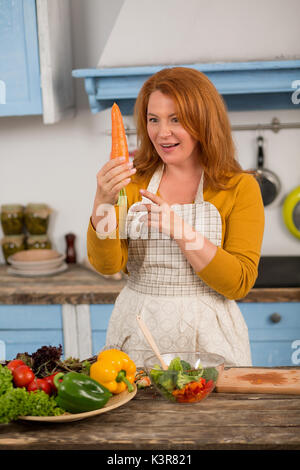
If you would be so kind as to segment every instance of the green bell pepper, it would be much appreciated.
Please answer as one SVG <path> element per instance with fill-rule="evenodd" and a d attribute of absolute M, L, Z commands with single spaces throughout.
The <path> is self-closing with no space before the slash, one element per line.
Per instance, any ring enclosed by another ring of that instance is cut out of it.
<path fill-rule="evenodd" d="M 56 400 L 59 407 L 70 413 L 79 413 L 96 410 L 105 406 L 112 394 L 110 391 L 87 375 L 75 372 L 69 372 L 67 373 L 57 373 L 54 378 L 53 382 L 57 390 Z"/>

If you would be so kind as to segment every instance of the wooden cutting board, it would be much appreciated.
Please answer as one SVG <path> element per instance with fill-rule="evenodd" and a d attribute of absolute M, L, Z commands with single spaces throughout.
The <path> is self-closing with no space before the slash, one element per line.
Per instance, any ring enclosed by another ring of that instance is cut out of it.
<path fill-rule="evenodd" d="M 243 393 L 260 393 L 295 394 L 300 394 L 300 369 L 293 369 L 251 368 L 244 367 L 240 368 L 233 367 L 224 370 L 217 380 L 216 389 L 214 389 L 218 392 Z"/>

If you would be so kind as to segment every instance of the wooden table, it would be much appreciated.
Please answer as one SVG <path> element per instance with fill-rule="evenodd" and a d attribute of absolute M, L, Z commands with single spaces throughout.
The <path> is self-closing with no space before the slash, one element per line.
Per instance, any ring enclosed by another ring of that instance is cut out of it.
<path fill-rule="evenodd" d="M 88 268 L 83 265 L 78 264 L 76 265 L 69 265 L 68 270 L 54 276 L 43 276 L 36 278 L 24 277 L 8 274 L 6 265 L 0 265 L 0 304 L 74 304 L 110 304 L 114 303 L 122 288 L 126 285 L 127 279 L 125 278 L 117 281 L 104 277 Z M 251 289 L 247 296 L 239 300 L 241 302 L 300 302 L 300 288 L 295 287 L 293 288 L 255 288 Z"/>
<path fill-rule="evenodd" d="M 130 402 L 119 408 L 92 418 L 70 423 L 55 424 L 20 421 L 0 426 L 0 450 L 30 450 L 34 449 L 47 450 L 136 450 L 167 450 L 171 451 L 206 450 L 300 450 L 300 396 L 292 395 L 246 394 L 223 394 L 214 392 L 203 402 L 195 405 L 170 403 L 155 393 L 152 387 L 144 390 L 138 390 L 137 394 Z"/>

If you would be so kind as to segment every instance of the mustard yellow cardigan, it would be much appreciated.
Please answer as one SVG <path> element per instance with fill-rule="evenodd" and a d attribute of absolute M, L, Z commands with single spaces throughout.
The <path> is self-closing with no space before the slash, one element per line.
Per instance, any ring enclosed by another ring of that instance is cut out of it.
<path fill-rule="evenodd" d="M 196 273 L 206 284 L 227 298 L 237 300 L 243 298 L 250 290 L 256 281 L 264 228 L 264 208 L 259 186 L 253 175 L 245 173 L 233 175 L 229 182 L 230 189 L 215 191 L 209 188 L 204 189 L 204 200 L 213 204 L 219 211 L 222 221 L 222 242 L 211 262 L 202 270 Z M 103 274 L 113 274 L 122 270 L 130 276 L 127 269 L 128 249 L 128 239 L 120 238 L 117 226 L 115 238 L 99 239 L 90 217 L 87 233 L 87 253 L 89 261 L 96 270 Z M 142 200 L 139 190 L 148 188 L 149 180 L 142 180 L 135 175 L 126 187 L 128 209 L 132 204 Z M 119 208 L 115 206 L 117 221 L 119 214 Z"/>

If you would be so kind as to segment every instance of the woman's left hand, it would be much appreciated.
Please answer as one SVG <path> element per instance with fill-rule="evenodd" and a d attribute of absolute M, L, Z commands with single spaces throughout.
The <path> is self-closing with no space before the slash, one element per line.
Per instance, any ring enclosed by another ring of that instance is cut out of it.
<path fill-rule="evenodd" d="M 155 204 L 142 203 L 131 209 L 136 212 L 143 212 L 147 211 L 147 214 L 141 217 L 140 220 L 141 221 L 147 222 L 147 226 L 155 228 L 160 232 L 173 238 L 178 234 L 182 233 L 182 229 L 184 221 L 181 217 L 179 217 L 163 199 L 155 194 L 150 192 L 146 190 L 140 190 L 141 194 L 154 203 Z"/>

